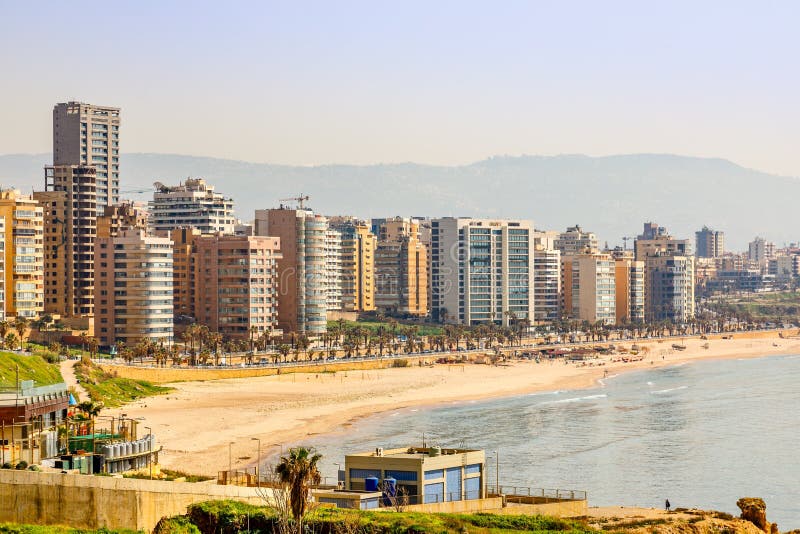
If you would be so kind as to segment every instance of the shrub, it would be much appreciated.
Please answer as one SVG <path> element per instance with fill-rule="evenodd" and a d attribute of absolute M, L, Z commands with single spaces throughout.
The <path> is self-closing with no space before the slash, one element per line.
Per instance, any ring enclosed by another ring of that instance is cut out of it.
<path fill-rule="evenodd" d="M 406 359 L 394 359 L 392 363 L 392 367 L 398 368 L 407 367 L 409 366 L 409 361 Z"/>
<path fill-rule="evenodd" d="M 28 468 L 28 463 L 25 461 L 23 460 L 16 464 L 15 469 L 18 470 L 24 470 Z"/>
<path fill-rule="evenodd" d="M 10 462 L 4 462 L 0 468 L 3 469 L 12 469 L 12 466 Z"/>

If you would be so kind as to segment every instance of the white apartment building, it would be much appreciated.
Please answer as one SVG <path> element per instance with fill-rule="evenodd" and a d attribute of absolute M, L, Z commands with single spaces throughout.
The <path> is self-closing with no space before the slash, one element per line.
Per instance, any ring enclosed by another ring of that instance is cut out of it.
<path fill-rule="evenodd" d="M 560 266 L 561 252 L 537 243 L 534 252 L 534 317 L 536 321 L 556 321 L 560 319 L 561 279 Z"/>
<path fill-rule="evenodd" d="M 119 203 L 119 143 L 120 109 L 72 101 L 56 104 L 53 110 L 53 165 L 72 165 L 93 166 L 96 170 L 96 207 L 98 216 L 103 214 L 104 207 Z"/>
<path fill-rule="evenodd" d="M 166 186 L 157 182 L 153 200 L 149 203 L 150 215 L 149 225 L 154 231 L 169 231 L 185 227 L 193 227 L 198 229 L 204 234 L 222 233 L 230 235 L 234 234 L 237 223 L 233 213 L 233 201 L 214 191 L 214 187 L 208 184 L 201 178 L 189 178 L 177 186 Z"/>
<path fill-rule="evenodd" d="M 341 311 L 343 307 L 342 258 L 342 237 L 341 233 L 338 229 L 329 227 L 326 232 L 325 237 L 325 254 L 327 307 L 328 311 Z"/>
<path fill-rule="evenodd" d="M 519 319 L 530 320 L 534 319 L 534 257 L 533 222 L 524 220 L 513 220 L 458 218 L 447 217 L 431 220 L 432 316 L 440 322 L 471 325 L 491 322 L 510 325 L 510 311 Z"/>

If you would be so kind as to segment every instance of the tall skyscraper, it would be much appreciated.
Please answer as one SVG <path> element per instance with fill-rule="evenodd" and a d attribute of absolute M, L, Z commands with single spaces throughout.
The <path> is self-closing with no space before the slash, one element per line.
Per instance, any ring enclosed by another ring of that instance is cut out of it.
<path fill-rule="evenodd" d="M 314 214 L 310 209 L 294 209 L 283 207 L 276 209 L 256 210 L 254 232 L 256 236 L 280 237 L 281 256 L 278 260 L 278 326 L 285 334 L 294 333 L 304 333 L 310 335 L 320 335 L 327 331 L 327 278 L 325 256 L 325 243 L 328 226 L 326 217 Z"/>
<path fill-rule="evenodd" d="M 102 215 L 104 207 L 119 202 L 119 143 L 120 109 L 77 102 L 57 103 L 53 110 L 53 165 L 69 165 L 92 166 L 96 168 L 96 199 L 98 215 Z"/>
<path fill-rule="evenodd" d="M 534 266 L 533 225 L 531 221 L 457 218 L 432 219 L 432 317 L 441 322 L 471 325 L 492 322 L 508 326 L 513 316 L 520 320 L 534 320 Z"/>
<path fill-rule="evenodd" d="M 45 289 L 44 312 L 70 318 L 92 316 L 94 309 L 94 246 L 97 233 L 97 220 L 96 167 L 85 165 L 57 165 L 45 167 L 45 191 L 32 193 L 43 208 L 45 237 L 44 244 L 44 281 Z"/>
<path fill-rule="evenodd" d="M 704 226 L 701 230 L 696 232 L 696 243 L 695 256 L 702 258 L 714 258 L 724 256 L 724 232 L 716 231 Z"/>

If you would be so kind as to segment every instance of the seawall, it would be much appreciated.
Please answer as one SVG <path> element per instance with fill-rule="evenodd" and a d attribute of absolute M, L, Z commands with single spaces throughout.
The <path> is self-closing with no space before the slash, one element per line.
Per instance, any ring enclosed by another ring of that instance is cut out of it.
<path fill-rule="evenodd" d="M 184 514 L 189 505 L 202 501 L 227 499 L 238 500 L 260 505 L 264 503 L 255 488 L 197 483 L 159 481 L 11 470 L 0 470 L 0 522 L 46 525 L 67 525 L 75 528 L 94 529 L 103 528 L 151 531 L 162 517 Z"/>

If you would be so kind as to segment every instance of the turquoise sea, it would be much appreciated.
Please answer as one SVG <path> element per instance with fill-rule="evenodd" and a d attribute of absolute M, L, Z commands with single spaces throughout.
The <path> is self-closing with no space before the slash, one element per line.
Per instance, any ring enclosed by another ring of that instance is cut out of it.
<path fill-rule="evenodd" d="M 667 497 L 674 507 L 697 507 L 739 514 L 735 501 L 745 495 L 765 498 L 768 519 L 779 524 L 782 531 L 800 527 L 800 355 L 752 359 L 705 361 L 610 376 L 593 389 L 534 394 L 487 401 L 458 402 L 433 408 L 400 409 L 360 420 L 334 434 L 311 438 L 305 442 L 323 452 L 323 474 L 332 478 L 347 452 L 420 445 L 424 434 L 428 443 L 449 447 L 467 446 L 487 450 L 490 485 L 495 480 L 495 451 L 499 451 L 500 485 L 588 490 L 590 506 L 611 505 L 661 507 Z"/>

